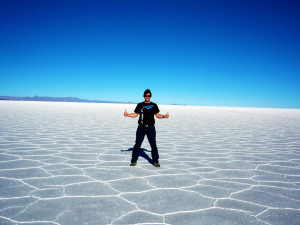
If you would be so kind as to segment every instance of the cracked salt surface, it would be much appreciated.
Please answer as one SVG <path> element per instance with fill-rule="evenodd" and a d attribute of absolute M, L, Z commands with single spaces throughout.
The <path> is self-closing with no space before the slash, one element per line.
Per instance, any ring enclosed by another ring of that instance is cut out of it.
<path fill-rule="evenodd" d="M 162 112 L 170 112 L 171 117 L 167 120 L 156 120 L 157 136 L 161 167 L 157 169 L 151 165 L 150 144 L 145 141 L 136 167 L 130 167 L 131 152 L 135 139 L 137 120 L 123 117 L 123 110 L 133 111 L 136 105 L 73 103 L 30 102 L 0 101 L 0 224 L 41 224 L 45 225 L 74 224 L 228 224 L 300 224 L 300 110 L 177 106 L 159 106 Z"/>

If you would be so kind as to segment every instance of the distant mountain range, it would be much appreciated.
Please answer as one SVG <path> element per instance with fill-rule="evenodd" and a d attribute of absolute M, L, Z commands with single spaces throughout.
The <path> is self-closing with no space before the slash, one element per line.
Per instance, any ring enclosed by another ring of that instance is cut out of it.
<path fill-rule="evenodd" d="M 92 100 L 91 100 L 76 98 L 78 97 L 43 97 L 39 96 L 29 97 L 20 97 L 4 96 L 0 96 L 0 100 L 6 100 L 25 101 L 43 101 L 62 102 L 79 102 L 98 103 L 113 103 L 132 104 L 137 104 L 134 102 L 129 102 L 111 101 Z"/>

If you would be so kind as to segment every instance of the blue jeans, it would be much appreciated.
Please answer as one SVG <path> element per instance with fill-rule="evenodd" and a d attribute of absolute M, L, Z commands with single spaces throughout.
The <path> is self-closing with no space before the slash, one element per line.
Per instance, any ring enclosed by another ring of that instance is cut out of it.
<path fill-rule="evenodd" d="M 147 136 L 147 137 L 151 147 L 151 151 L 152 159 L 154 163 L 158 162 L 159 157 L 158 150 L 156 144 L 156 133 L 155 126 L 149 126 L 139 125 L 136 132 L 136 141 L 132 154 L 132 158 L 131 162 L 136 162 L 139 156 L 139 151 L 145 136 L 146 134 Z"/>

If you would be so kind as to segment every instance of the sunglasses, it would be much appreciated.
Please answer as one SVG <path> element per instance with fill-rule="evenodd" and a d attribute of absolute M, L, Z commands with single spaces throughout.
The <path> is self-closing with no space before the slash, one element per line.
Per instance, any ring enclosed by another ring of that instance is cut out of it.
<path fill-rule="evenodd" d="M 151 97 L 151 95 L 144 95 L 144 97 Z"/>

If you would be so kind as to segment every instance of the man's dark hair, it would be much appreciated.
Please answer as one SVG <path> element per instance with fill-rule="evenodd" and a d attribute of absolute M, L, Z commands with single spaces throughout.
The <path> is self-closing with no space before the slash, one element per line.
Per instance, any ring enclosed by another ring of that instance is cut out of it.
<path fill-rule="evenodd" d="M 149 93 L 150 93 L 150 97 L 152 97 L 152 93 L 151 93 L 150 89 L 146 89 L 144 93 L 144 96 Z"/>

